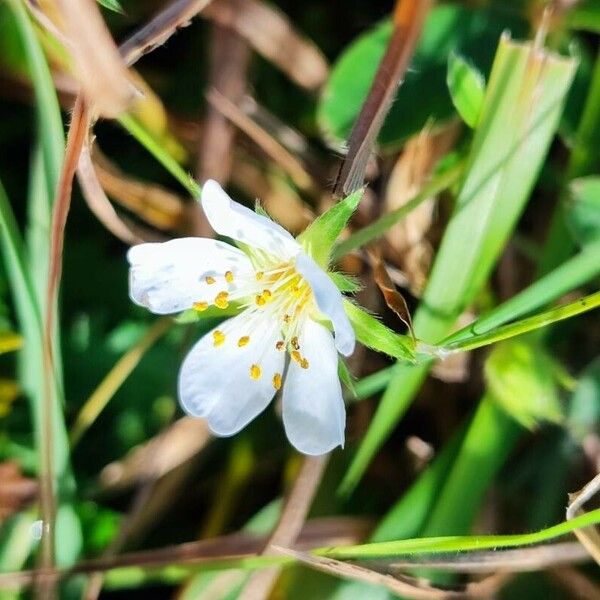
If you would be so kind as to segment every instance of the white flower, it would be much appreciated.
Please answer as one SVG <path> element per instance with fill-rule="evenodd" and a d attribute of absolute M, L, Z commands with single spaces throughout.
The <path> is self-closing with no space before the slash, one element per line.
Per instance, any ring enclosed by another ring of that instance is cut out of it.
<path fill-rule="evenodd" d="M 191 308 L 202 311 L 213 305 L 224 310 L 234 301 L 242 310 L 238 315 L 223 322 L 197 342 L 184 360 L 179 376 L 179 397 L 184 410 L 191 415 L 206 418 L 210 428 L 216 435 L 229 436 L 238 432 L 267 407 L 277 391 L 282 387 L 283 422 L 288 439 L 302 453 L 319 456 L 344 443 L 345 412 L 338 372 L 338 352 L 346 356 L 353 352 L 355 343 L 354 331 L 344 311 L 341 294 L 328 275 L 303 250 L 299 243 L 279 225 L 233 201 L 215 181 L 207 181 L 202 192 L 202 207 L 213 229 L 219 234 L 237 240 L 242 250 L 220 241 L 201 238 L 181 238 L 162 243 L 141 244 L 131 248 L 128 254 L 130 265 L 130 295 L 133 301 L 158 314 L 176 313 Z"/>

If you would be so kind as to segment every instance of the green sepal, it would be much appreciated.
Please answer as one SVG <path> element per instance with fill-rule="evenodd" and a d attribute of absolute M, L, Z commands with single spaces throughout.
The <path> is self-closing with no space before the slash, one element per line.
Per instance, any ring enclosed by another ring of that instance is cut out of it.
<path fill-rule="evenodd" d="M 327 273 L 340 291 L 344 293 L 349 293 L 353 294 L 359 291 L 363 288 L 362 284 L 358 278 L 339 272 L 331 271 Z"/>
<path fill-rule="evenodd" d="M 355 385 L 355 379 L 344 360 L 340 359 L 338 362 L 338 374 L 341 381 L 348 390 L 354 399 L 358 399 L 357 391 Z"/>
<path fill-rule="evenodd" d="M 318 265 L 325 269 L 329 266 L 332 251 L 335 243 L 357 207 L 362 197 L 364 189 L 360 189 L 337 203 L 311 223 L 297 239 L 304 249 Z"/>
<path fill-rule="evenodd" d="M 383 324 L 376 318 L 354 304 L 348 300 L 344 300 L 344 309 L 353 326 L 357 340 L 366 346 L 372 349 L 386 354 L 397 359 L 415 363 L 416 361 L 415 341 L 409 336 L 398 334 Z"/>

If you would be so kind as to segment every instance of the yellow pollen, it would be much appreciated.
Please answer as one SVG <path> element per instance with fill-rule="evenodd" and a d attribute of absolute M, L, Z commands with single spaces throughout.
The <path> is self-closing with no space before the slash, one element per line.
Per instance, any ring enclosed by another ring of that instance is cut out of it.
<path fill-rule="evenodd" d="M 203 301 L 198 301 L 193 304 L 193 309 L 199 312 L 202 312 L 208 309 L 208 303 Z"/>
<path fill-rule="evenodd" d="M 206 276 L 205 279 L 206 283 L 210 285 L 214 284 L 216 283 L 216 279 L 214 277 L 210 276 Z"/>
<path fill-rule="evenodd" d="M 298 363 L 301 364 L 302 360 L 303 360 L 301 354 L 296 350 L 292 350 L 290 354 L 292 359 Z"/>
<path fill-rule="evenodd" d="M 300 364 L 301 368 L 306 369 L 310 368 L 309 367 L 309 363 L 307 359 L 306 358 L 302 358 L 300 362 Z"/>
<path fill-rule="evenodd" d="M 238 343 L 238 347 L 242 347 L 247 345 L 249 343 L 250 339 L 250 337 L 248 336 L 243 336 L 239 338 Z"/>
<path fill-rule="evenodd" d="M 266 303 L 266 301 L 263 296 L 259 294 L 260 295 L 256 295 L 255 300 L 255 302 L 257 306 L 264 306 Z"/>
<path fill-rule="evenodd" d="M 252 364 L 250 368 L 250 377 L 254 380 L 258 380 L 261 376 L 261 370 L 260 366 L 256 364 Z"/>
<path fill-rule="evenodd" d="M 295 335 L 291 340 L 291 346 L 292 346 L 294 350 L 299 350 L 299 344 L 298 339 Z"/>
<path fill-rule="evenodd" d="M 232 283 L 234 279 L 234 276 L 232 271 L 226 271 L 225 274 L 225 278 L 228 283 Z"/>
<path fill-rule="evenodd" d="M 264 276 L 264 272 L 260 271 L 258 271 L 255 273 L 255 277 L 257 281 L 261 281 Z"/>
<path fill-rule="evenodd" d="M 282 376 L 280 373 L 276 373 L 273 377 L 273 386 L 275 390 L 279 390 L 281 388 L 282 382 Z"/>
<path fill-rule="evenodd" d="M 224 343 L 225 339 L 225 335 L 222 331 L 218 330 L 214 330 L 213 333 L 214 346 L 217 347 L 221 346 Z"/>
<path fill-rule="evenodd" d="M 269 289 L 265 289 L 262 293 L 262 297 L 267 301 L 271 299 L 272 297 L 272 293 Z"/>
<path fill-rule="evenodd" d="M 301 290 L 300 286 L 296 285 L 295 284 L 292 288 L 292 292 L 295 296 L 299 296 L 301 292 Z"/>
<path fill-rule="evenodd" d="M 221 291 L 216 297 L 214 301 L 214 304 L 220 309 L 224 309 L 228 308 L 229 304 L 228 299 L 229 294 L 225 291 Z"/>
<path fill-rule="evenodd" d="M 283 320 L 286 324 L 289 324 L 291 320 L 291 316 L 289 314 L 285 314 L 284 313 Z"/>
<path fill-rule="evenodd" d="M 282 351 L 283 350 L 285 346 L 285 342 L 281 340 L 279 341 L 277 341 L 275 346 L 278 351 Z"/>

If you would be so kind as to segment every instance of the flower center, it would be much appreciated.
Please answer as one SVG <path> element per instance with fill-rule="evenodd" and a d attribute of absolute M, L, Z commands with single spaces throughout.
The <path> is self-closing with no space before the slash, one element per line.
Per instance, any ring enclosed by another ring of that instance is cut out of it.
<path fill-rule="evenodd" d="M 237 275 L 231 269 L 222 274 L 216 274 L 205 277 L 205 282 L 215 291 L 211 299 L 201 299 L 194 303 L 193 308 L 201 313 L 212 305 L 219 309 L 226 310 L 231 302 L 239 302 L 239 308 L 247 312 L 246 329 L 242 335 L 237 335 L 232 342 L 237 348 L 242 348 L 249 344 L 255 336 L 278 337 L 274 347 L 278 351 L 287 351 L 291 359 L 305 369 L 309 368 L 309 362 L 302 352 L 299 340 L 306 318 L 316 307 L 311 287 L 301 274 L 297 271 L 294 262 L 278 263 L 266 261 L 251 274 Z M 260 365 L 262 356 L 257 356 L 249 367 L 248 371 L 250 379 L 257 380 L 264 376 Z M 213 334 L 213 345 L 220 348 L 225 342 L 226 334 L 217 329 Z M 272 381 L 273 387 L 278 390 L 281 386 L 282 374 L 274 373 Z M 266 352 L 271 349 L 259 344 L 256 349 L 262 347 Z"/>

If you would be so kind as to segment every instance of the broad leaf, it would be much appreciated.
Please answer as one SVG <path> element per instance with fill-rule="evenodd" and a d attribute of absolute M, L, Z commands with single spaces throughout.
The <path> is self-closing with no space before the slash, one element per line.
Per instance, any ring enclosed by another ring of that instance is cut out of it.
<path fill-rule="evenodd" d="M 448 62 L 447 85 L 454 105 L 461 117 L 469 127 L 474 128 L 480 115 L 483 104 L 485 93 L 485 81 L 478 69 L 469 63 L 463 57 L 453 52 L 449 57 Z"/>

